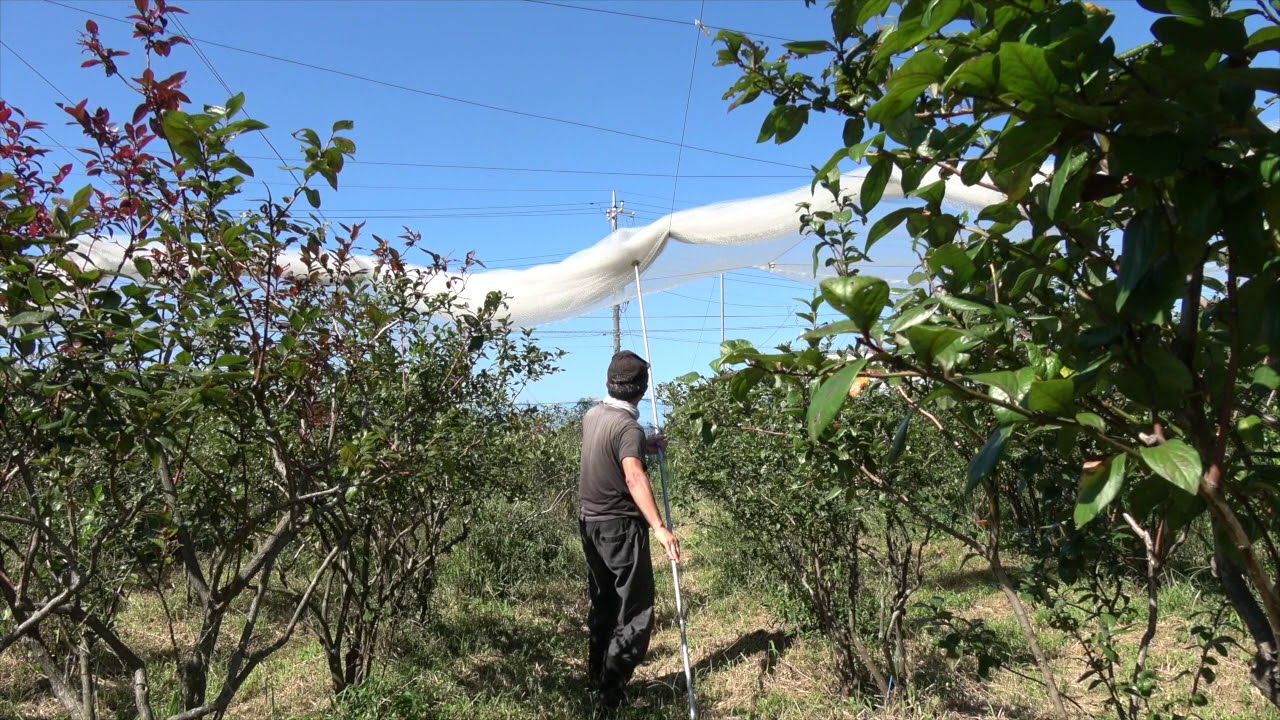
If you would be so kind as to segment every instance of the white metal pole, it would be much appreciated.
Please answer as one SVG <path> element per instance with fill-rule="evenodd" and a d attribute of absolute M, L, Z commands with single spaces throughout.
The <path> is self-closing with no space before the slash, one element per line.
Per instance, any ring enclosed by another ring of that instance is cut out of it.
<path fill-rule="evenodd" d="M 698 715 L 694 689 L 694 685 L 680 585 L 680 569 L 678 563 L 672 559 L 671 564 L 676 609 L 681 639 L 683 666 L 686 682 L 690 715 L 691 720 L 697 720 Z M 660 417 L 657 408 L 657 402 L 654 374 L 652 370 L 652 356 L 650 351 L 641 285 L 640 270 L 638 261 L 634 266 L 638 305 L 646 360 L 650 361 L 649 384 L 650 403 L 655 431 L 661 431 Z M 669 497 L 668 484 L 664 450 L 659 449 L 658 456 L 667 530 L 674 533 L 674 528 Z"/>
<path fill-rule="evenodd" d="M 724 284 L 725 280 L 725 276 L 722 272 L 719 277 L 720 303 L 720 312 L 721 340 L 722 345 L 725 341 L 725 288 Z"/>

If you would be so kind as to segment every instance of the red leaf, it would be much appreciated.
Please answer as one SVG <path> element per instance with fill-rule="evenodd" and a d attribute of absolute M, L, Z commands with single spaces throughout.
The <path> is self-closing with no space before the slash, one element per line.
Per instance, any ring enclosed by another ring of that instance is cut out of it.
<path fill-rule="evenodd" d="M 91 19 L 86 21 L 85 27 L 87 32 L 92 35 L 97 35 L 99 31 L 97 23 Z"/>

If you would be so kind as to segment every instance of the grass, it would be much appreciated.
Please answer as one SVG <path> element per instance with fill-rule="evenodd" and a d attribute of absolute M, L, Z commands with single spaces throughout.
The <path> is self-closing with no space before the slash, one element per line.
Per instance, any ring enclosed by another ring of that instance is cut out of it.
<path fill-rule="evenodd" d="M 583 689 L 586 599 L 572 526 L 562 518 L 547 520 L 562 528 L 538 533 L 548 539 L 528 563 L 510 557 L 512 576 L 500 592 L 480 591 L 464 579 L 479 576 L 486 560 L 484 551 L 452 557 L 436 599 L 436 615 L 429 627 L 397 626 L 390 639 L 396 648 L 370 683 L 336 699 L 330 692 L 326 665 L 314 639 L 302 632 L 252 676 L 229 714 L 232 718 L 334 720 L 449 718 L 540 720 L 589 717 L 592 708 Z M 911 649 L 920 664 L 911 696 L 876 711 L 864 700 L 843 698 L 834 692 L 833 656 L 825 641 L 782 619 L 771 596 L 726 577 L 705 531 L 690 525 L 683 531 L 688 559 L 682 574 L 697 697 L 704 718 L 792 719 L 881 717 L 885 720 L 956 720 L 981 717 L 1032 720 L 1049 716 L 1045 695 L 1026 645 L 1003 596 L 983 566 L 942 544 L 917 599 L 940 596 L 953 613 L 984 622 L 1007 649 L 1007 663 L 986 682 L 977 680 L 972 658 L 947 658 L 925 643 Z M 681 658 L 667 562 L 654 560 L 659 589 L 658 622 L 649 657 L 634 679 L 631 704 L 619 717 L 628 720 L 688 717 Z M 1165 591 L 1167 614 L 1152 649 L 1151 665 L 1169 680 L 1193 665 L 1196 655 L 1188 646 L 1187 630 L 1209 597 L 1190 582 L 1176 581 Z M 1209 706 L 1201 710 L 1205 720 L 1280 720 L 1246 682 L 1247 659 L 1235 650 L 1219 665 L 1218 681 L 1207 688 Z M 0 657 L 0 719 L 48 720 L 63 717 L 34 672 L 11 651 Z M 1086 665 L 1072 638 L 1046 626 L 1043 613 L 1034 616 L 1065 693 L 1077 704 L 1079 717 L 1107 717 L 1102 694 L 1075 682 Z M 123 618 L 128 633 L 152 657 L 169 652 L 160 604 L 139 596 Z M 152 676 L 155 698 L 171 697 L 176 683 L 169 670 Z M 1137 625 L 1122 632 L 1122 646 L 1136 646 Z M 1185 689 L 1188 678 L 1173 683 Z"/>

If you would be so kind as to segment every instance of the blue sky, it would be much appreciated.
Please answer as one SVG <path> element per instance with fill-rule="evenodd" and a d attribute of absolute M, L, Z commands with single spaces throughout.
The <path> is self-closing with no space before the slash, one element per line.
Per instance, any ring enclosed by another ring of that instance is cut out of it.
<path fill-rule="evenodd" d="M 823 163 L 839 143 L 839 122 L 817 117 L 797 139 L 783 146 L 754 143 L 767 102 L 729 112 L 721 97 L 737 76 L 731 68 L 713 68 L 715 46 L 692 22 L 795 39 L 828 37 L 828 13 L 797 0 L 682 0 L 525 2 L 514 0 L 184 0 L 173 0 L 190 14 L 180 19 L 214 68 L 210 70 L 190 48 L 178 48 L 164 69 L 189 69 L 187 93 L 196 103 L 221 104 L 228 96 L 213 71 L 234 91 L 247 94 L 246 111 L 272 126 L 266 135 L 285 158 L 298 157 L 291 131 L 308 126 L 323 131 L 338 119 L 354 120 L 358 155 L 342 174 L 339 193 L 325 193 L 323 213 L 334 222 L 368 221 L 368 230 L 393 238 L 405 224 L 422 232 L 426 248 L 460 256 L 472 249 L 492 267 L 524 267 L 561 258 L 609 234 L 604 209 L 613 190 L 636 215 L 621 224 L 647 224 L 674 208 L 788 190 L 807 183 L 806 166 Z M 133 13 L 131 1 L 2 0 L 0 18 L 0 97 L 49 125 L 48 133 L 70 149 L 81 145 L 54 102 L 87 98 L 124 116 L 136 103 L 97 70 L 81 70 L 77 34 L 93 16 L 109 45 L 132 50 L 128 25 L 110 21 Z M 718 354 L 720 315 L 718 279 L 708 279 L 645 298 L 656 377 L 660 382 L 693 370 L 703 371 Z M 524 391 L 526 401 L 557 402 L 599 395 L 612 346 L 610 312 L 606 310 L 539 330 L 544 344 L 567 350 L 562 372 Z M 811 293 L 805 285 L 751 270 L 729 273 L 725 282 L 727 335 L 768 346 L 797 336 L 794 297 Z M 288 191 L 290 179 L 263 139 L 244 136 L 238 146 L 263 183 L 249 197 Z M 1152 16 L 1131 0 L 1097 2 L 1118 15 L 1112 33 L 1122 49 L 1147 41 Z M 659 142 L 469 105 L 458 99 L 645 136 Z M 623 347 L 643 353 L 636 303 L 625 312 Z M 757 162 L 678 147 L 683 128 L 685 145 L 750 156 Z M 891 253 L 882 263 L 910 257 Z M 55 161 L 70 162 L 60 149 Z"/>

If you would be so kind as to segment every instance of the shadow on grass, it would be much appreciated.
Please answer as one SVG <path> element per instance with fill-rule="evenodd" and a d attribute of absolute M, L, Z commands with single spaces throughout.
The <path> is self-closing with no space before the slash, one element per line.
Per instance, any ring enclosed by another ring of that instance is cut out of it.
<path fill-rule="evenodd" d="M 592 702 L 585 686 L 585 633 L 575 618 L 541 615 L 523 624 L 506 612 L 473 610 L 456 615 L 443 622 L 435 634 L 439 641 L 427 662 L 437 667 L 450 666 L 454 683 L 480 706 L 496 706 L 515 699 L 530 717 L 589 717 Z M 755 630 L 704 656 L 693 667 L 696 682 L 710 675 L 747 662 L 757 662 L 762 674 L 770 672 L 794 641 L 792 637 L 777 631 Z M 624 718 L 682 716 L 686 711 L 687 693 L 683 669 L 660 677 L 632 682 L 626 709 L 618 716 Z M 476 662 L 456 663 L 463 658 L 473 658 Z"/>
<path fill-rule="evenodd" d="M 969 717 L 998 717 L 1013 720 L 1033 720 L 1043 717 L 1041 713 L 1029 708 L 993 700 L 989 692 L 991 683 L 1009 682 L 996 676 L 983 682 L 977 677 L 975 660 L 950 657 L 934 648 L 918 655 L 913 676 L 913 693 L 926 697 L 936 698 L 947 712 Z M 1009 670 L 1031 681 L 1037 681 L 1016 668 L 1006 666 L 1005 670 Z"/>
<path fill-rule="evenodd" d="M 760 629 L 743 635 L 727 645 L 707 655 L 691 667 L 696 683 L 717 672 L 754 660 L 759 663 L 761 675 L 771 672 L 794 642 L 794 638 L 786 633 Z M 634 707 L 684 707 L 687 702 L 687 685 L 684 671 L 680 670 L 644 682 L 634 683 L 631 694 Z"/>
<path fill-rule="evenodd" d="M 976 589 L 996 589 L 997 585 L 993 574 L 989 568 L 980 568 L 962 569 L 955 571 L 943 573 L 933 578 L 932 585 L 938 589 L 953 592 L 964 592 Z"/>

